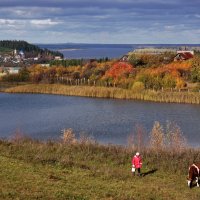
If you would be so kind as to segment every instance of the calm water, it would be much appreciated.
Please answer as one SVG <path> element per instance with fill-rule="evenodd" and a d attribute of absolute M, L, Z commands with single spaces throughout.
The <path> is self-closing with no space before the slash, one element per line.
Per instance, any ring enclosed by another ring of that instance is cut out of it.
<path fill-rule="evenodd" d="M 38 46 L 42 47 L 40 48 L 45 48 L 56 51 L 61 51 L 59 52 L 63 53 L 64 57 L 68 59 L 77 59 L 84 58 L 82 59 L 99 58 L 106 58 L 104 57 L 113 58 L 118 58 L 131 51 L 135 49 L 135 45 L 127 44 L 122 45 L 108 44 L 44 44 L 39 44 Z"/>
<path fill-rule="evenodd" d="M 176 48 L 186 46 L 200 46 L 197 44 L 186 44 L 188 45 L 182 44 L 85 44 L 68 43 L 64 44 L 36 44 L 42 48 L 45 48 L 57 51 L 59 51 L 63 54 L 65 58 L 72 59 L 76 59 L 81 58 L 85 59 L 90 58 L 106 58 L 104 57 L 113 58 L 119 58 L 130 51 L 132 51 L 137 48 L 155 47 L 160 48 L 162 47 L 167 48 Z"/>
<path fill-rule="evenodd" d="M 127 139 L 128 135 L 133 134 L 136 124 L 141 124 L 149 133 L 155 120 L 160 121 L 164 126 L 167 120 L 176 122 L 181 128 L 184 134 L 187 138 L 190 144 L 194 146 L 200 146 L 200 105 L 180 104 L 172 104 L 145 102 L 140 101 L 126 100 L 100 99 L 94 99 L 90 98 L 47 95 L 7 94 L 0 93 L 0 137 L 9 138 L 18 129 L 25 134 L 35 138 L 43 139 L 58 138 L 61 134 L 61 130 L 65 128 L 71 128 L 78 134 L 82 132 L 86 133 L 94 137 L 97 141 L 105 143 L 123 144 L 127 144 Z"/>

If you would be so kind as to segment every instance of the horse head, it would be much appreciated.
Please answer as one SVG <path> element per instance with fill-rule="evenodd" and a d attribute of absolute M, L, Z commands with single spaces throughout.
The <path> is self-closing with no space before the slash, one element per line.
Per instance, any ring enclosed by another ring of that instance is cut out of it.
<path fill-rule="evenodd" d="M 189 167 L 188 176 L 188 187 L 190 187 L 191 189 L 192 183 L 195 179 L 196 180 L 197 186 L 198 188 L 199 186 L 199 182 L 198 184 L 199 178 L 199 165 L 196 165 L 194 164 Z"/>

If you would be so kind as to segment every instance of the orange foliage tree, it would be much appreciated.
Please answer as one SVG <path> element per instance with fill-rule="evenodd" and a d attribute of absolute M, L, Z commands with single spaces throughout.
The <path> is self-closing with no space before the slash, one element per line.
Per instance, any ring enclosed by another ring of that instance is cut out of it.
<path fill-rule="evenodd" d="M 111 68 L 106 71 L 105 76 L 106 78 L 110 78 L 114 80 L 116 80 L 122 78 L 128 78 L 130 74 L 132 74 L 134 71 L 134 69 L 131 64 L 124 62 L 116 62 Z"/>

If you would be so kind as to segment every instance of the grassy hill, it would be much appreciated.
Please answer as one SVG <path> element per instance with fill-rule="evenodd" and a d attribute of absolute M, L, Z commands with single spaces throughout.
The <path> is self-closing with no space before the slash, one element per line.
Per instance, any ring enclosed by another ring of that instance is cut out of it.
<path fill-rule="evenodd" d="M 181 153 L 166 152 L 158 153 L 145 149 L 141 151 L 143 158 L 143 177 L 133 177 L 131 173 L 131 159 L 136 149 L 122 147 L 110 145 L 106 146 L 97 144 L 84 139 L 78 142 L 69 143 L 65 141 L 53 142 L 40 142 L 27 139 L 15 139 L 8 141 L 0 140 L 0 186 L 1 190 L 0 195 L 0 199 L 70 199 L 68 200 L 104 199 L 131 200 L 138 199 L 143 200 L 152 199 L 175 199 L 186 200 L 191 199 L 196 200 L 200 199 L 200 189 L 194 186 L 191 190 L 187 186 L 186 178 L 189 163 L 193 160 L 198 160 L 200 154 L 199 150 L 186 150 Z"/>

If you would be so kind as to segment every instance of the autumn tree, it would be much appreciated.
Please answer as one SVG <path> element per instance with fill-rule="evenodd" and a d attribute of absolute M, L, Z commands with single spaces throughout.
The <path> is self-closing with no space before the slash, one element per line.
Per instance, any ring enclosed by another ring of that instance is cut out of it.
<path fill-rule="evenodd" d="M 162 126 L 157 120 L 154 124 L 153 128 L 150 134 L 150 139 L 149 144 L 151 149 L 156 152 L 159 153 L 160 150 L 161 152 L 164 148 L 164 143 L 165 139 L 164 134 L 164 130 Z"/>
<path fill-rule="evenodd" d="M 134 70 L 131 64 L 123 62 L 117 62 L 107 71 L 106 72 L 105 76 L 108 77 L 110 77 L 116 80 L 116 79 L 121 78 L 128 78 L 131 73 L 133 73 Z"/>
<path fill-rule="evenodd" d="M 175 88 L 176 84 L 176 79 L 170 74 L 165 74 L 165 75 L 162 80 L 162 84 L 163 88 Z"/>
<path fill-rule="evenodd" d="M 194 82 L 200 82 L 200 56 L 196 56 L 193 60 L 192 63 L 191 76 L 191 80 Z"/>

